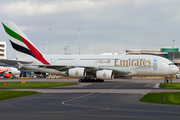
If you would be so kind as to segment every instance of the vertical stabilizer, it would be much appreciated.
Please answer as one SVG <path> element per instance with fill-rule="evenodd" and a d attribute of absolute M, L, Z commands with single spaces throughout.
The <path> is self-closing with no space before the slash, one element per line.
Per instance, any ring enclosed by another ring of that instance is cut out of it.
<path fill-rule="evenodd" d="M 4 28 L 6 32 L 7 33 L 12 46 L 15 50 L 23 54 L 25 58 L 26 57 L 30 57 L 30 56 L 36 59 L 42 63 L 48 65 L 50 64 L 44 59 L 44 58 L 42 54 L 33 44 L 20 29 L 12 22 L 2 22 Z"/>

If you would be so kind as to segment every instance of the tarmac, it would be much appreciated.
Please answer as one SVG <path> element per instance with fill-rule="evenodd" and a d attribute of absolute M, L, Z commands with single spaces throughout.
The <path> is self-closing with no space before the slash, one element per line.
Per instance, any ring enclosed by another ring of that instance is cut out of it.
<path fill-rule="evenodd" d="M 80 83 L 77 85 L 60 87 L 56 87 L 36 89 L 8 89 L 11 90 L 20 90 L 37 91 L 43 93 L 29 96 L 12 99 L 0 101 L 0 119 L 3 120 L 37 120 L 47 120 L 51 119 L 56 120 L 63 119 L 70 120 L 74 119 L 81 120 L 98 120 L 105 119 L 110 120 L 114 119 L 139 120 L 153 120 L 159 120 L 180 119 L 180 106 L 178 105 L 155 104 L 151 103 L 143 103 L 138 101 L 145 95 L 150 92 L 167 92 L 167 90 L 159 87 L 157 85 L 165 81 L 160 78 L 147 78 L 145 79 L 121 79 L 109 80 L 102 83 L 98 82 L 90 83 Z M 0 80 L 2 82 L 10 82 L 14 81 L 18 82 L 22 81 L 31 82 L 45 82 L 78 82 L 78 79 L 56 79 L 52 80 L 42 79 L 22 79 L 24 80 L 15 79 L 11 80 L 10 79 L 6 80 Z M 180 79 L 173 79 L 173 82 L 180 82 Z M 174 92 L 180 92 L 179 90 L 171 90 Z"/>
<path fill-rule="evenodd" d="M 93 83 L 84 82 L 85 83 L 79 83 L 78 80 L 79 79 L 5 79 L 7 80 L 2 79 L 0 82 L 18 82 L 22 81 L 31 82 L 73 82 L 78 83 L 78 85 L 73 85 L 73 90 L 68 88 L 72 88 L 72 86 L 65 86 L 55 87 L 51 87 L 51 89 L 5 89 L 3 90 L 21 91 L 35 91 L 43 93 L 87 93 L 91 92 L 102 93 L 138 93 L 145 94 L 149 93 L 166 92 L 180 92 L 180 90 L 162 89 L 125 89 L 113 89 L 115 88 L 107 89 L 102 89 L 102 87 L 99 91 L 99 87 L 98 85 L 98 89 L 89 89 L 85 88 L 84 90 L 80 89 L 85 86 L 92 85 Z M 103 83 L 112 83 L 127 82 L 124 84 L 129 83 L 147 83 L 145 87 L 147 88 L 148 87 L 159 88 L 160 81 L 162 83 L 163 83 L 163 79 L 159 78 L 136 78 L 132 79 L 122 79 L 108 80 Z M 180 79 L 173 79 L 173 82 L 176 83 L 180 83 Z M 94 84 L 98 84 L 96 83 L 94 83 Z M 65 89 L 62 89 L 63 88 Z"/>

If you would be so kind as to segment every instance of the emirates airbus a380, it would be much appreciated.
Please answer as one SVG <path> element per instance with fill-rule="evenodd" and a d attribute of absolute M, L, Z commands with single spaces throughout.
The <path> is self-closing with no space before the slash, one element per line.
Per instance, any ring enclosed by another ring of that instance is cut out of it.
<path fill-rule="evenodd" d="M 4 28 L 9 38 L 11 44 L 18 54 L 16 60 L 0 60 L 0 62 L 11 64 L 17 64 L 21 67 L 46 73 L 68 76 L 80 78 L 79 80 L 80 82 L 90 80 L 101 81 L 113 79 L 115 77 L 120 77 L 143 76 L 165 76 L 172 75 L 176 74 L 179 70 L 177 66 L 173 64 L 170 60 L 162 57 L 150 55 L 48 55 L 42 54 L 16 25 L 12 22 L 2 22 Z"/>

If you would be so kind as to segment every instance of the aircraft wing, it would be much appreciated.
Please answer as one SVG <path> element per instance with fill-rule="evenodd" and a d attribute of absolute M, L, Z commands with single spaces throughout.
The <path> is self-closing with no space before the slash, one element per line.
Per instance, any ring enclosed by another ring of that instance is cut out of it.
<path fill-rule="evenodd" d="M 94 73 L 99 70 L 103 70 L 104 69 L 109 70 L 113 70 L 114 74 L 114 76 L 117 76 L 126 75 L 130 73 L 131 73 L 131 71 L 123 69 L 117 69 L 119 70 L 114 69 L 104 68 L 100 68 L 88 66 L 69 66 L 63 65 L 65 66 L 59 65 L 39 65 L 39 67 L 47 68 L 51 69 L 55 69 L 61 71 L 67 71 L 69 69 L 77 67 L 84 68 L 86 69 L 86 71 Z M 28 61 L 16 60 L 0 59 L 0 63 L 3 63 L 11 65 L 15 65 L 19 64 L 17 65 L 21 66 L 21 64 L 28 64 L 32 63 L 32 61 Z"/>
<path fill-rule="evenodd" d="M 27 61 L 15 60 L 1 59 L 0 58 L 0 63 L 3 63 L 11 65 L 15 65 L 19 63 L 24 64 L 29 64 L 33 62 L 31 61 Z"/>
<path fill-rule="evenodd" d="M 99 70 L 105 70 L 103 69 L 109 70 L 113 70 L 114 74 L 114 76 L 117 76 L 126 75 L 132 72 L 130 71 L 125 69 L 121 69 L 115 70 L 117 69 L 112 69 L 106 68 L 108 69 L 104 68 L 100 68 L 87 66 L 63 66 L 53 65 L 55 66 L 51 65 L 42 65 L 38 67 L 42 67 L 46 68 L 55 69 L 61 71 L 65 71 L 69 69 L 77 67 L 84 68 L 85 68 L 87 72 L 91 72 L 94 73 Z"/>
<path fill-rule="evenodd" d="M 68 66 L 54 65 L 40 65 L 39 67 L 45 68 L 54 69 L 61 71 L 65 71 L 71 68 L 73 68 L 73 66 Z"/>
<path fill-rule="evenodd" d="M 132 72 L 128 70 L 113 70 L 114 72 L 114 76 L 119 76 L 126 75 Z"/>

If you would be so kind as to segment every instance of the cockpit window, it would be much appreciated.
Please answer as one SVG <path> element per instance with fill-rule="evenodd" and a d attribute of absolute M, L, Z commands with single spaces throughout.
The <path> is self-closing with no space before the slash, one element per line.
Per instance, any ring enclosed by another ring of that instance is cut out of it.
<path fill-rule="evenodd" d="M 174 63 L 169 63 L 169 65 L 174 65 Z"/>

